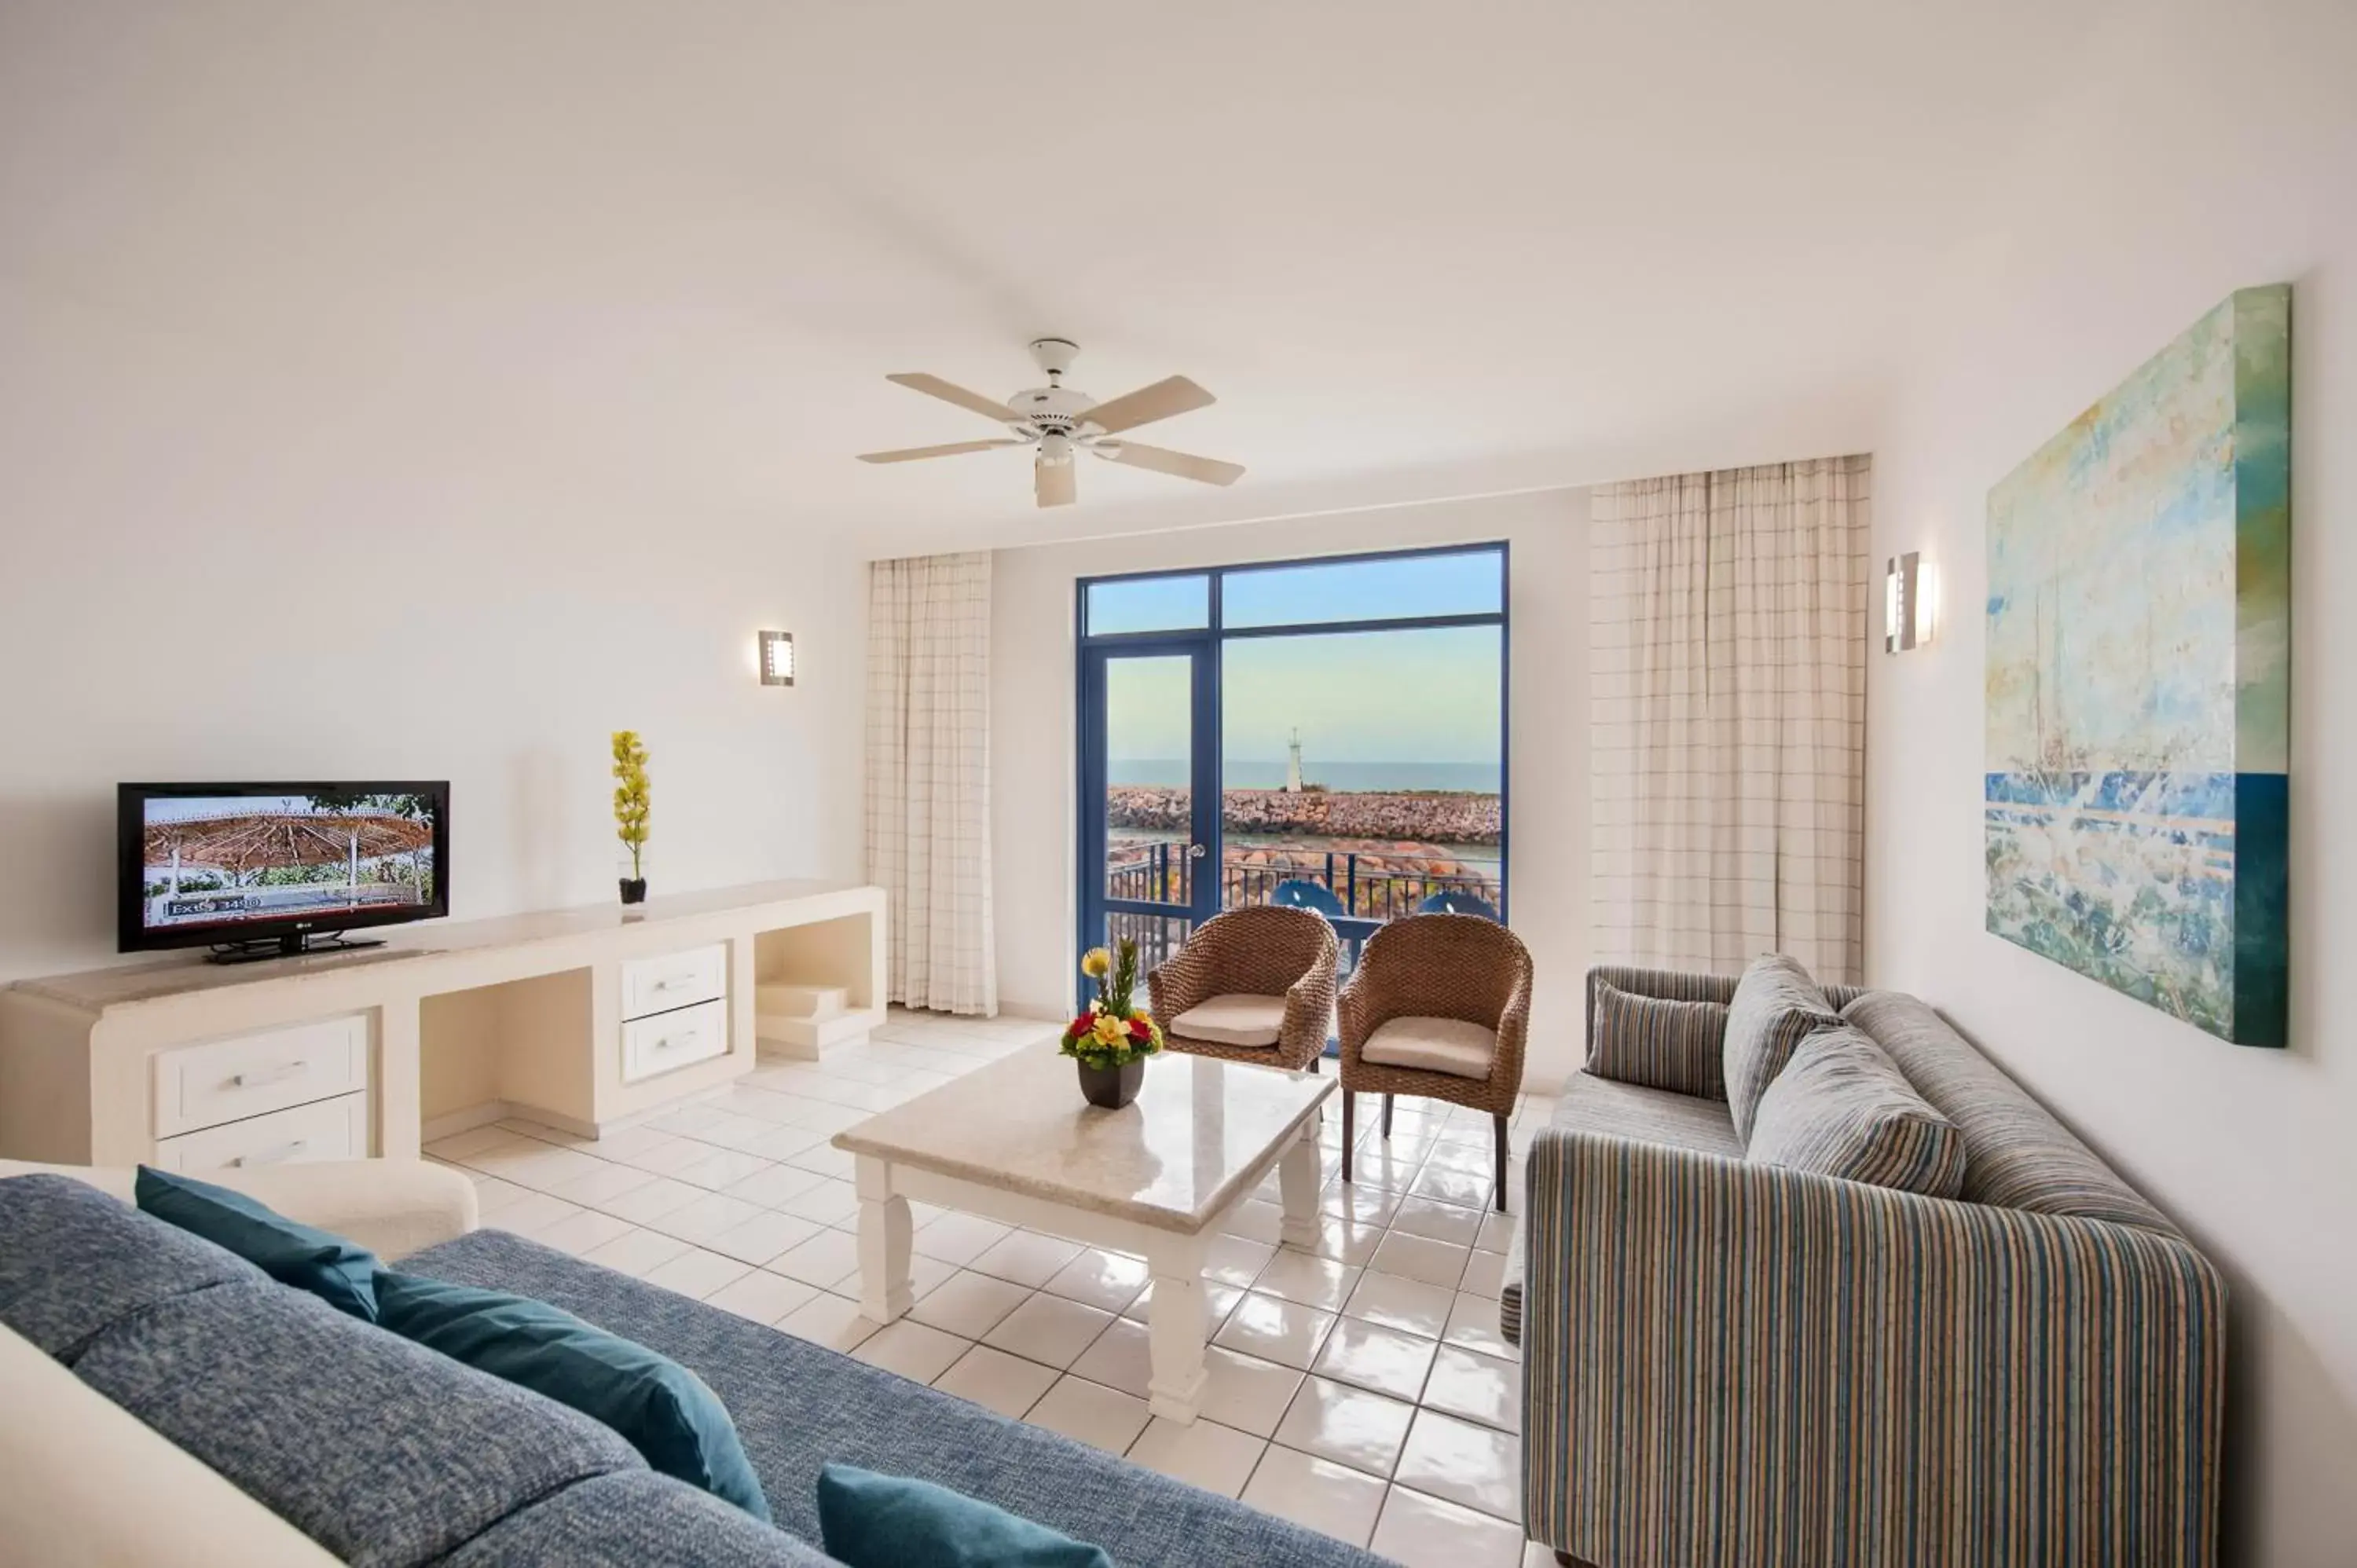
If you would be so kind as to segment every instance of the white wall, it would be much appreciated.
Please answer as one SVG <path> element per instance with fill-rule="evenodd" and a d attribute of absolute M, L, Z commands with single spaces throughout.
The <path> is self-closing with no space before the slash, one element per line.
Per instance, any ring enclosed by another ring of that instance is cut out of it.
<path fill-rule="evenodd" d="M 2090 87 L 2033 132 L 2040 156 L 2007 173 L 1975 249 L 1943 297 L 1940 328 L 1877 448 L 1877 555 L 1921 547 L 1946 574 L 1944 622 L 1931 650 L 1872 661 L 1869 699 L 1869 977 L 1927 996 L 2182 1223 L 2231 1275 L 2228 1563 L 2340 1567 L 2357 1561 L 2357 11 L 2279 5 L 2127 16 L 2088 59 Z M 1981 808 L 1984 510 L 1986 489 L 2055 430 L 2236 286 L 2294 283 L 2293 1047 L 2283 1052 L 2230 1047 L 1983 932 Z"/>
<path fill-rule="evenodd" d="M 307 373 L 301 353 L 176 329 L 0 282 L 0 980 L 106 962 L 113 957 L 113 784 L 124 779 L 446 778 L 451 780 L 453 914 L 473 916 L 614 897 L 608 732 L 638 727 L 652 751 L 654 813 L 647 871 L 658 892 L 793 874 L 856 875 L 859 869 L 859 713 L 864 668 L 864 571 L 849 553 L 808 541 L 774 515 L 723 514 L 586 479 L 562 451 L 525 447 L 344 376 Z M 752 634 L 765 625 L 794 629 L 803 673 L 796 689 L 760 688 L 753 676 Z M 595 432 L 619 446 L 629 429 Z"/>
<path fill-rule="evenodd" d="M 993 623 L 993 840 L 1002 1005 L 1015 1011 L 1055 1015 L 1071 1002 L 1075 913 L 1074 582 L 1086 575 L 1466 542 L 1511 542 L 1510 843 L 1512 926 L 1533 950 L 1539 974 L 1526 1082 L 1553 1085 L 1579 1065 L 1580 988 L 1587 960 L 1587 836 L 1586 491 L 1556 490 L 1517 496 L 1314 516 L 1136 537 L 1004 550 L 995 555 Z"/>

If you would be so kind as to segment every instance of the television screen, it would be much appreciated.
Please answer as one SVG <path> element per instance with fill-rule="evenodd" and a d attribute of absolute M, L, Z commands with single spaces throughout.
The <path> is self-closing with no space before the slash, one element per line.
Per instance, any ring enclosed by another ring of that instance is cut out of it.
<path fill-rule="evenodd" d="M 124 950 L 187 945 L 277 942 L 285 951 L 299 951 L 307 935 L 436 917 L 447 912 L 447 785 L 433 783 L 270 785 L 123 785 L 119 800 L 123 884 L 120 944 Z"/>

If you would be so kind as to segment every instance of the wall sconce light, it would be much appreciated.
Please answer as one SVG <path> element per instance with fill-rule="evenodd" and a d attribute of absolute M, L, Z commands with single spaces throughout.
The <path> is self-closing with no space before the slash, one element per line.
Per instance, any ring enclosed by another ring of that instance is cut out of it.
<path fill-rule="evenodd" d="M 765 685 L 791 686 L 795 684 L 794 645 L 791 632 L 764 629 L 759 633 L 760 682 Z"/>
<path fill-rule="evenodd" d="M 1885 650 L 1892 654 L 1928 644 L 1932 639 L 1935 578 L 1933 569 L 1922 563 L 1920 553 L 1910 552 L 1889 559 L 1885 581 Z"/>

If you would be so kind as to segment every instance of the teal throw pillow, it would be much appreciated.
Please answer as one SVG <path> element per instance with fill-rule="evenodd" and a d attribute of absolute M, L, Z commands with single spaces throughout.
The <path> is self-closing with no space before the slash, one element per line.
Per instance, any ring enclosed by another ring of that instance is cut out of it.
<path fill-rule="evenodd" d="M 254 1264 L 277 1282 L 318 1295 L 340 1310 L 371 1322 L 379 1316 L 372 1281 L 380 1262 L 372 1252 L 334 1234 L 285 1218 L 242 1193 L 183 1176 L 162 1172 L 143 1165 L 137 1168 L 135 1187 L 136 1205 L 143 1211 L 216 1244 Z"/>
<path fill-rule="evenodd" d="M 826 1464 L 820 1474 L 816 1493 L 823 1551 L 850 1568 L 903 1568 L 919 1563 L 930 1568 L 1114 1568 L 1111 1558 L 1101 1548 L 1077 1541 L 1039 1524 L 951 1489 L 921 1480 L 888 1476 L 839 1464 Z"/>
<path fill-rule="evenodd" d="M 554 1306 L 528 1298 L 382 1270 L 375 1277 L 381 1326 L 477 1369 L 537 1392 L 606 1424 L 636 1448 L 653 1470 L 694 1485 L 770 1523 L 770 1508 L 730 1417 L 718 1397 L 686 1368 L 640 1345 L 600 1329 Z"/>

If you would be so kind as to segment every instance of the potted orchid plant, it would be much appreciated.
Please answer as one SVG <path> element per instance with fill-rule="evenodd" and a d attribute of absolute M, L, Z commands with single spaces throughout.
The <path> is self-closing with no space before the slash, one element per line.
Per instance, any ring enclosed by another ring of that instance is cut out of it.
<path fill-rule="evenodd" d="M 1141 1087 L 1146 1058 L 1163 1048 L 1163 1033 L 1146 1008 L 1134 1004 L 1138 963 L 1136 941 L 1124 939 L 1113 952 L 1102 947 L 1090 950 L 1082 960 L 1082 972 L 1095 982 L 1098 994 L 1061 1035 L 1060 1052 L 1076 1059 L 1082 1093 L 1092 1104 L 1114 1110 L 1131 1103 Z"/>

